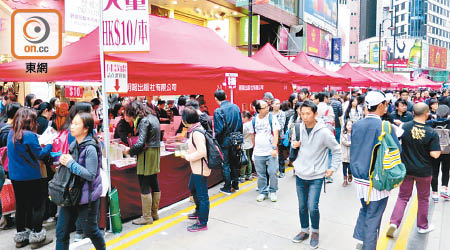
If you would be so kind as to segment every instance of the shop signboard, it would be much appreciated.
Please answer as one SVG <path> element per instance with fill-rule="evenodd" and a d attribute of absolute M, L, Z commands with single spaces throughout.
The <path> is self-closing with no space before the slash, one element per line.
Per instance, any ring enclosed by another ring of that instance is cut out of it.
<path fill-rule="evenodd" d="M 236 0 L 235 6 L 238 7 L 247 7 L 249 5 L 249 1 L 247 0 Z M 253 5 L 262 4 L 266 4 L 270 2 L 269 0 L 253 0 Z"/>
<path fill-rule="evenodd" d="M 307 54 L 329 60 L 331 59 L 331 51 L 332 35 L 328 32 L 327 32 L 309 24 L 307 24 L 307 31 L 306 48 Z"/>
<path fill-rule="evenodd" d="M 421 68 L 428 68 L 429 51 L 429 44 L 424 42 L 425 43 L 422 43 L 421 62 Z"/>
<path fill-rule="evenodd" d="M 337 0 L 304 0 L 304 19 L 307 23 L 314 24 L 334 34 L 336 30 L 337 26 L 337 21 L 338 9 Z"/>
<path fill-rule="evenodd" d="M 369 58 L 369 63 L 372 64 L 379 64 L 379 58 L 380 52 L 379 43 L 372 42 L 369 46 L 370 47 Z"/>
<path fill-rule="evenodd" d="M 247 17 L 241 17 L 240 20 L 240 36 L 239 45 L 248 45 L 248 38 L 249 18 Z M 260 44 L 260 15 L 256 15 L 252 17 L 252 45 L 256 45 Z"/>
<path fill-rule="evenodd" d="M 336 63 L 340 63 L 341 61 L 341 40 L 342 42 L 341 38 L 333 38 L 332 41 L 332 61 Z"/>
<path fill-rule="evenodd" d="M 126 62 L 111 61 L 105 60 L 105 74 L 104 78 L 106 87 L 106 93 L 126 93 L 128 90 L 128 66 Z"/>
<path fill-rule="evenodd" d="M 73 32 L 78 33 L 87 34 L 94 30 L 98 26 L 100 15 L 99 5 L 99 1 L 95 0 L 79 0 L 77 1 L 64 1 L 65 7 L 65 31 Z"/>
<path fill-rule="evenodd" d="M 148 0 L 103 0 L 103 21 L 102 25 L 103 29 L 103 44 L 105 52 L 148 52 L 150 49 L 149 19 Z"/>
<path fill-rule="evenodd" d="M 83 97 L 83 93 L 84 91 L 83 87 L 79 86 L 65 86 L 65 97 L 68 98 L 81 98 Z"/>
<path fill-rule="evenodd" d="M 429 45 L 429 60 L 428 64 L 429 68 L 447 69 L 447 50 L 446 48 L 438 47 L 433 45 Z"/>
<path fill-rule="evenodd" d="M 408 68 L 410 64 L 408 64 L 411 52 L 415 52 L 419 51 L 419 57 L 420 55 L 420 47 L 416 46 L 415 45 L 415 40 L 413 39 L 396 39 L 395 50 L 395 59 L 394 56 L 394 47 L 393 40 L 388 40 L 387 43 L 387 53 L 388 55 L 386 67 L 391 67 L 393 66 L 397 68 Z"/>

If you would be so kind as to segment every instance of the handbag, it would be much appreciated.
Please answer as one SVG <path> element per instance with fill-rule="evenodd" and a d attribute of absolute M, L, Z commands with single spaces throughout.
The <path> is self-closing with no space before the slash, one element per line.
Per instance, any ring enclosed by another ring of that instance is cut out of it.
<path fill-rule="evenodd" d="M 299 149 L 300 148 L 296 148 L 294 149 L 291 144 L 289 156 L 289 160 L 292 162 L 296 160 L 298 155 Z M 296 123 L 294 127 L 295 131 L 296 139 L 296 141 L 300 141 L 300 123 Z"/>
<path fill-rule="evenodd" d="M 139 136 L 131 136 L 133 137 L 128 137 L 127 139 L 129 147 L 132 148 L 136 145 L 139 139 Z M 144 151 L 148 149 L 148 146 L 146 142 L 142 151 Z"/>
<path fill-rule="evenodd" d="M 240 153 L 240 166 L 245 166 L 249 164 L 249 160 L 245 151 L 246 150 L 241 150 Z"/>

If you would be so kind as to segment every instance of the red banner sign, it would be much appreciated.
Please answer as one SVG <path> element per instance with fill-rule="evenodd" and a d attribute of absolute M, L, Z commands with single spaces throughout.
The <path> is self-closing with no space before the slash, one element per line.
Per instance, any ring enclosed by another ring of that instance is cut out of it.
<path fill-rule="evenodd" d="M 432 68 L 446 69 L 447 63 L 447 50 L 448 49 L 431 45 L 429 47 L 429 67 Z"/>
<path fill-rule="evenodd" d="M 83 87 L 77 86 L 65 86 L 65 97 L 68 98 L 82 98 L 83 96 L 84 91 Z"/>
<path fill-rule="evenodd" d="M 331 59 L 331 46 L 332 38 L 331 34 L 314 26 L 308 24 L 307 27 L 307 53 L 310 55 L 326 59 Z"/>

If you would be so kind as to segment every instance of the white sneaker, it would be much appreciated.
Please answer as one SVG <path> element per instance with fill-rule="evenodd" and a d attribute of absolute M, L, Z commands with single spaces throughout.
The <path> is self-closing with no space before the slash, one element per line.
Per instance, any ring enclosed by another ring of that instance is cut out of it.
<path fill-rule="evenodd" d="M 430 232 L 434 230 L 434 226 L 432 225 L 428 225 L 428 228 L 426 229 L 418 228 L 418 233 L 423 234 L 425 234 Z"/>
<path fill-rule="evenodd" d="M 439 201 L 439 195 L 437 193 L 433 193 L 432 195 L 432 199 L 434 203 L 438 203 Z"/>
<path fill-rule="evenodd" d="M 270 193 L 269 195 L 270 199 L 272 202 L 276 202 L 277 201 L 277 197 L 276 193 Z"/>
<path fill-rule="evenodd" d="M 256 199 L 258 201 L 256 202 L 261 202 L 267 198 L 268 197 L 264 194 L 259 194 Z"/>
<path fill-rule="evenodd" d="M 392 224 L 391 223 L 387 231 L 386 236 L 392 238 L 393 238 L 396 231 L 398 227 L 396 226 L 398 225 Z"/>

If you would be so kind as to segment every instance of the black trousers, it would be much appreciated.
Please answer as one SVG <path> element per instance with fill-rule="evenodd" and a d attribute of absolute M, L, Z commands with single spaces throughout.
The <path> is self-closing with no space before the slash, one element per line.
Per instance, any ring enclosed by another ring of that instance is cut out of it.
<path fill-rule="evenodd" d="M 155 175 L 150 175 L 146 176 L 142 175 L 138 175 L 138 177 L 141 193 L 142 194 L 146 195 L 152 192 L 160 192 L 159 184 L 157 174 L 153 174 Z"/>
<path fill-rule="evenodd" d="M 34 232 L 38 232 L 42 231 L 42 223 L 44 218 L 45 208 L 45 204 L 47 191 L 46 190 L 47 184 L 46 179 L 37 179 L 39 180 L 21 181 L 12 181 L 16 202 L 16 224 L 17 232 L 25 231 L 25 228 L 28 227 Z"/>
<path fill-rule="evenodd" d="M 441 168 L 442 174 L 441 185 L 444 186 L 448 186 L 449 180 L 450 160 L 450 155 L 448 154 L 442 154 L 438 159 L 434 159 L 433 162 L 433 175 L 431 184 L 433 193 L 438 191 L 438 179 L 440 170 Z"/>

